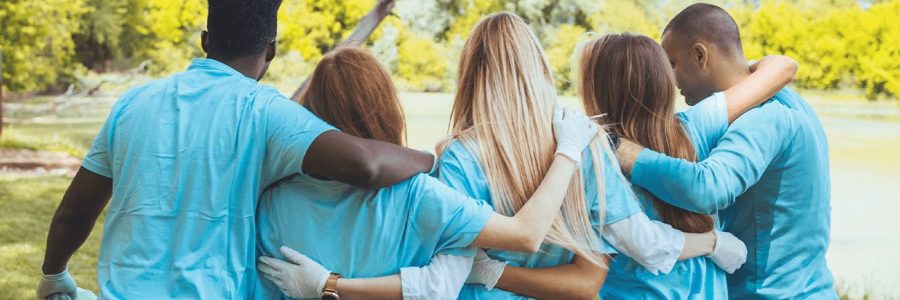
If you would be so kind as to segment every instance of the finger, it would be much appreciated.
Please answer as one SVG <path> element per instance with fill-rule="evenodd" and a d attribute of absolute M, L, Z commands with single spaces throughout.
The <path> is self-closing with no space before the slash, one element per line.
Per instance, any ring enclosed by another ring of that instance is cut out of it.
<path fill-rule="evenodd" d="M 264 274 L 263 277 L 270 281 L 280 288 L 283 288 L 284 286 L 284 281 L 279 277 L 275 276 L 271 276 L 267 274 Z"/>
<path fill-rule="evenodd" d="M 296 264 L 302 265 L 308 258 L 304 255 L 291 248 L 286 246 L 282 246 L 279 250 L 288 260 Z"/>
<path fill-rule="evenodd" d="M 287 268 L 290 264 L 279 259 L 270 257 L 261 257 L 260 260 L 263 263 L 276 270 L 280 272 Z"/>
<path fill-rule="evenodd" d="M 280 270 L 275 269 L 268 265 L 262 264 L 258 264 L 258 270 L 264 274 L 264 275 L 273 276 L 277 276 L 281 274 Z"/>

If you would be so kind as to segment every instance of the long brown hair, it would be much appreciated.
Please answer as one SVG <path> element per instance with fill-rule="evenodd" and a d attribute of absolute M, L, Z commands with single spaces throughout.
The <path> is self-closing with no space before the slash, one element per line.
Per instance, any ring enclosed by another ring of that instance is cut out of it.
<path fill-rule="evenodd" d="M 606 114 L 608 130 L 651 149 L 677 158 L 696 161 L 695 150 L 680 121 L 676 119 L 675 110 L 676 87 L 672 68 L 663 49 L 653 40 L 645 36 L 625 34 L 608 34 L 583 44 L 580 65 L 580 91 L 585 109 L 589 115 Z M 683 231 L 697 233 L 711 231 L 714 225 L 711 216 L 694 213 L 672 206 L 653 197 L 654 205 L 663 222 Z"/>
<path fill-rule="evenodd" d="M 406 132 L 404 114 L 394 85 L 388 73 L 371 53 L 365 50 L 351 47 L 343 47 L 332 51 L 325 55 L 318 64 L 308 84 L 301 94 L 299 102 L 319 117 L 348 134 L 360 137 L 379 140 L 404 146 L 406 139 Z"/>
<path fill-rule="evenodd" d="M 538 187 L 549 169 L 555 150 L 551 121 L 557 94 L 555 89 L 550 66 L 539 41 L 521 18 L 509 13 L 498 13 L 485 18 L 476 25 L 466 42 L 460 58 L 458 86 L 451 115 L 450 138 L 457 138 L 465 148 L 478 157 L 486 175 L 495 210 L 503 215 L 512 215 L 521 208 Z M 600 210 L 600 216 L 590 216 L 580 172 L 576 172 L 570 184 L 563 205 L 548 234 L 546 241 L 572 251 L 599 266 L 605 266 L 605 256 L 595 250 L 599 242 L 591 225 L 591 217 L 603 220 L 605 209 L 603 166 L 600 159 L 603 150 L 612 155 L 602 130 L 591 147 L 596 177 Z M 442 153 L 450 139 L 438 146 L 438 153 Z"/>

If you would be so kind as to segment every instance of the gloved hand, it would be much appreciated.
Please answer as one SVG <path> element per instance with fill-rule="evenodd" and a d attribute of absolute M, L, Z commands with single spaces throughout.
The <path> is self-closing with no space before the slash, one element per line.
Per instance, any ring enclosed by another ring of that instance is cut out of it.
<path fill-rule="evenodd" d="M 72 300 L 76 299 L 77 287 L 76 283 L 69 273 L 67 268 L 59 274 L 47 275 L 42 274 L 42 278 L 37 287 L 36 292 L 37 299 L 66 300 Z"/>
<path fill-rule="evenodd" d="M 595 137 L 599 127 L 584 114 L 568 108 L 563 108 L 557 107 L 554 112 L 553 121 L 552 120 L 554 134 L 557 144 L 556 154 L 561 154 L 572 160 L 578 164 L 580 163 L 583 151 Z"/>
<path fill-rule="evenodd" d="M 288 260 L 287 262 L 275 258 L 262 256 L 259 259 L 258 269 L 262 272 L 264 277 L 276 284 L 283 293 L 289 297 L 294 298 L 319 298 L 329 276 L 331 272 L 327 270 L 318 263 L 312 260 L 306 256 L 286 246 L 281 246 L 280 251 Z"/>
<path fill-rule="evenodd" d="M 747 252 L 746 244 L 730 233 L 717 230 L 713 232 L 716 234 L 716 244 L 712 253 L 708 257 L 719 267 L 729 274 L 732 274 L 746 262 Z"/>
<path fill-rule="evenodd" d="M 466 284 L 482 284 L 490 291 L 495 287 L 507 263 L 492 259 L 480 248 L 477 251 L 472 268 L 466 280 Z"/>

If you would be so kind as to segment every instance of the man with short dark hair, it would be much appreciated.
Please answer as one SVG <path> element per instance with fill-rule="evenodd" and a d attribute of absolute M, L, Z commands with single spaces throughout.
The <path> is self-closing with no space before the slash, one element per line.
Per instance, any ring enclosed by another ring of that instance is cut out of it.
<path fill-rule="evenodd" d="M 785 88 L 769 100 L 739 117 L 728 127 L 727 123 L 721 124 L 728 129 L 706 159 L 695 163 L 670 157 L 624 141 L 617 152 L 625 172 L 631 174 L 632 183 L 645 188 L 664 201 L 684 209 L 705 214 L 718 214 L 725 230 L 734 234 L 748 245 L 747 262 L 728 278 L 729 296 L 736 299 L 758 298 L 773 299 L 836 299 L 832 276 L 826 265 L 825 256 L 829 243 L 830 221 L 830 187 L 827 143 L 824 131 L 812 108 L 792 90 Z M 688 7 L 672 19 L 664 31 L 662 43 L 672 63 L 681 93 L 691 105 L 715 92 L 727 89 L 751 74 L 744 56 L 737 25 L 724 9 L 708 4 L 696 4 Z"/>
<path fill-rule="evenodd" d="M 87 238 L 102 210 L 109 203 L 98 263 L 98 283 L 101 297 L 116 299 L 247 299 L 257 279 L 254 217 L 258 197 L 262 189 L 279 180 L 297 173 L 307 173 L 367 188 L 388 186 L 418 173 L 431 171 L 433 164 L 433 155 L 377 141 L 357 138 L 338 131 L 274 89 L 258 84 L 275 55 L 276 21 L 281 0 L 209 0 L 208 31 L 202 33 L 202 45 L 209 57 L 194 59 L 186 71 L 129 90 L 116 103 L 73 180 L 53 218 L 42 269 L 44 276 L 36 291 L 39 298 L 66 296 L 74 298 L 75 283 L 67 271 L 68 260 Z"/>

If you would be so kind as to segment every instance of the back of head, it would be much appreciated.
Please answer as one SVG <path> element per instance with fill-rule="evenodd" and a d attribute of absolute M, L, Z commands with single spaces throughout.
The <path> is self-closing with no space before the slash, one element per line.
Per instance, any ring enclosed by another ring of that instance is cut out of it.
<path fill-rule="evenodd" d="M 225 60 L 247 57 L 261 54 L 269 43 L 275 40 L 277 31 L 277 13 L 282 0 L 209 0 L 209 10 L 207 23 L 208 33 L 208 52 L 212 55 Z"/>
<path fill-rule="evenodd" d="M 665 53 L 657 43 L 648 37 L 625 33 L 623 34 L 611 34 L 586 42 L 582 47 L 579 72 L 579 89 L 586 112 L 591 115 L 604 114 L 609 130 L 649 148 L 675 157 L 690 160 L 696 160 L 695 150 L 679 121 L 675 117 L 674 105 L 676 94 L 674 75 Z M 683 231 L 690 232 L 706 232 L 712 229 L 712 221 L 709 217 L 684 211 L 659 201 L 655 201 L 656 208 L 663 221 Z"/>
<path fill-rule="evenodd" d="M 551 119 L 557 101 L 550 65 L 539 41 L 522 19 L 511 13 L 498 13 L 486 17 L 474 28 L 465 44 L 459 63 L 458 87 L 451 116 L 451 137 L 459 138 L 470 151 L 480 157 L 480 162 L 487 176 L 495 209 L 502 214 L 511 215 L 518 211 L 536 190 L 552 163 L 555 150 Z M 548 241 L 579 253 L 601 266 L 603 258 L 592 250 L 597 241 L 592 230 L 580 174 L 575 174 L 563 207 L 564 218 L 557 218 L 548 236 Z"/>
<path fill-rule="evenodd" d="M 667 25 L 662 34 L 674 34 L 682 45 L 691 45 L 698 42 L 714 45 L 719 49 L 733 55 L 738 55 L 743 58 L 743 50 L 738 27 L 734 19 L 722 8 L 714 5 L 702 3 L 698 3 L 689 6 L 676 15 Z"/>
<path fill-rule="evenodd" d="M 307 86 L 300 96 L 300 102 L 312 112 L 324 120 L 348 134 L 360 137 L 379 140 L 404 146 L 406 140 L 404 115 L 393 83 L 388 73 L 371 53 L 362 49 L 345 47 L 328 52 L 318 64 Z"/>

